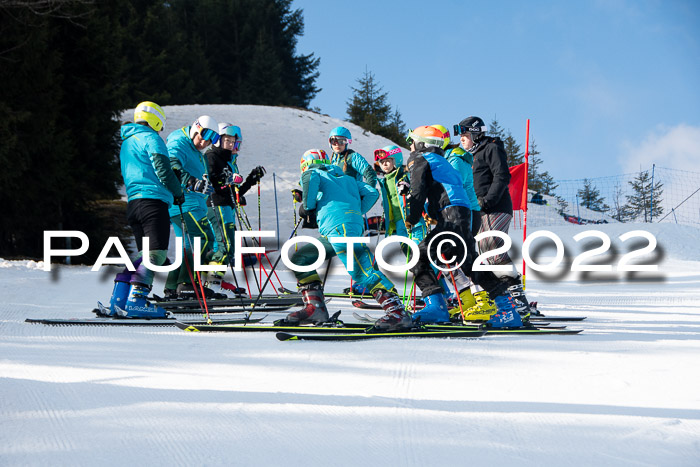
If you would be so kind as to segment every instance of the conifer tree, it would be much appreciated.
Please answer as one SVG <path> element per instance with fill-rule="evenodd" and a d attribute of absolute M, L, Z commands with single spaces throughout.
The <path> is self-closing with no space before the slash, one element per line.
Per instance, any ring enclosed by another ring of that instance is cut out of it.
<path fill-rule="evenodd" d="M 594 186 L 590 179 L 584 179 L 584 187 L 578 190 L 577 194 L 579 201 L 582 206 L 594 211 L 601 212 L 607 211 L 610 207 L 604 203 L 604 198 L 600 195 L 600 191 Z"/>
<path fill-rule="evenodd" d="M 489 125 L 487 134 L 490 136 L 497 137 L 501 139 L 504 139 L 505 133 L 503 129 L 500 125 L 495 115 L 494 117 L 490 124 Z"/>
<path fill-rule="evenodd" d="M 504 144 L 505 152 L 506 150 L 508 164 L 510 167 L 524 163 L 524 155 L 521 151 L 521 147 L 517 142 L 509 130 L 506 135 L 505 139 L 503 140 Z"/>
<path fill-rule="evenodd" d="M 362 77 L 357 80 L 359 86 L 356 88 L 352 86 L 353 94 L 352 100 L 348 102 L 347 112 L 350 121 L 375 134 L 380 134 L 387 125 L 392 106 L 388 102 L 388 93 L 382 92 L 382 88 L 376 80 L 373 73 L 366 70 Z"/>
<path fill-rule="evenodd" d="M 663 192 L 663 183 L 656 181 L 652 189 L 651 177 L 648 170 L 644 170 L 637 175 L 634 180 L 628 182 L 633 191 L 633 195 L 626 195 L 627 201 L 623 214 L 625 220 L 643 220 L 645 222 L 649 222 L 663 214 L 662 200 Z"/>
<path fill-rule="evenodd" d="M 558 186 L 553 177 L 546 171 L 541 171 L 540 167 L 542 163 L 542 159 L 539 157 L 540 151 L 537 150 L 537 146 L 534 138 L 530 145 L 528 157 L 528 189 L 547 195 L 555 195 L 554 191 Z"/>

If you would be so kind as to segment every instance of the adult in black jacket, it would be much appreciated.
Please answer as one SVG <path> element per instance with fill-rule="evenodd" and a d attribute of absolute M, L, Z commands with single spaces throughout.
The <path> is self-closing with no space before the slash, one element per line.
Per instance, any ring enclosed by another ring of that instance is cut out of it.
<path fill-rule="evenodd" d="M 487 127 L 481 118 L 471 116 L 461 121 L 459 125 L 455 125 L 455 134 L 459 134 L 462 147 L 474 155 L 474 161 L 472 166 L 475 190 L 481 210 L 481 224 L 478 234 L 494 229 L 508 234 L 509 226 L 512 219 L 513 207 L 509 191 L 510 175 L 505 148 L 499 137 L 486 136 Z M 500 278 L 508 289 L 520 314 L 526 317 L 530 315 L 530 307 L 523 291 L 522 283 L 515 267 Z M 481 253 L 502 247 L 504 243 L 499 237 L 487 237 L 479 241 L 478 247 Z M 514 265 L 507 252 L 498 255 L 489 257 L 486 262 L 493 265 Z"/>

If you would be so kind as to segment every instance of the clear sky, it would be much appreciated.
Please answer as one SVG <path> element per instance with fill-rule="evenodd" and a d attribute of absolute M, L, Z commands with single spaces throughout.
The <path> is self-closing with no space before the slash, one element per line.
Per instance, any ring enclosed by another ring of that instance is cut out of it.
<path fill-rule="evenodd" d="M 468 115 L 478 115 L 488 123 L 496 116 L 503 128 L 509 129 L 524 148 L 526 119 L 531 119 L 531 139 L 535 139 L 546 169 L 557 179 L 589 178 L 631 172 L 652 164 L 700 172 L 700 1 L 505 1 L 473 2 L 461 0 L 424 1 L 334 0 L 294 0 L 292 7 L 304 10 L 305 33 L 297 45 L 297 53 L 311 53 L 321 58 L 319 86 L 323 89 L 310 104 L 333 117 L 346 118 L 346 104 L 366 68 L 373 73 L 394 106 L 399 108 L 408 127 L 440 123 L 450 128 Z"/>

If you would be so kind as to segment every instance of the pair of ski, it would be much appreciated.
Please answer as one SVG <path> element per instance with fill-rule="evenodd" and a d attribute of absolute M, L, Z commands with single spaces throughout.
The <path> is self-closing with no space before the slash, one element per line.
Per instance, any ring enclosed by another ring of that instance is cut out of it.
<path fill-rule="evenodd" d="M 258 301 L 255 308 L 277 308 L 303 305 L 303 301 L 300 295 L 296 294 L 292 296 L 263 296 Z M 207 299 L 206 303 L 208 307 L 215 310 L 221 308 L 225 308 L 230 309 L 250 307 L 256 300 L 245 297 L 236 297 L 238 298 L 216 299 Z M 153 302 L 160 307 L 169 311 L 186 310 L 195 308 L 199 309 L 199 301 L 195 299 L 189 300 L 174 299 L 176 300 L 158 301 Z"/>
<path fill-rule="evenodd" d="M 497 329 L 485 328 L 479 325 L 466 325 L 444 324 L 416 326 L 413 330 L 402 332 L 374 332 L 373 325 L 369 323 L 345 323 L 332 319 L 329 323 L 317 326 L 290 326 L 281 324 L 241 325 L 194 325 L 190 323 L 176 322 L 176 327 L 189 332 L 275 332 L 278 339 L 283 341 L 288 340 L 360 340 L 382 338 L 413 337 L 424 338 L 465 337 L 480 337 L 486 334 L 512 334 L 527 335 L 578 334 L 583 330 L 567 330 L 562 327 L 542 329 L 534 326 L 509 329 Z"/>
<path fill-rule="evenodd" d="M 541 314 L 539 315 L 530 315 L 529 320 L 532 322 L 541 322 L 564 321 L 582 321 L 586 319 L 586 317 L 576 316 L 569 317 L 563 316 L 551 317 L 553 316 L 546 316 Z M 360 309 L 371 310 L 382 310 L 381 306 L 377 304 L 370 304 L 357 299 L 352 301 L 353 306 Z M 355 317 L 360 320 L 364 321 L 368 319 L 374 321 L 379 318 L 373 318 L 366 314 L 363 316 L 355 314 Z"/>
<path fill-rule="evenodd" d="M 130 318 L 99 317 L 97 318 L 76 318 L 60 319 L 42 318 L 38 319 L 28 318 L 24 322 L 31 323 L 48 325 L 89 326 L 172 326 L 179 322 L 177 318 L 146 319 Z M 257 323 L 263 320 L 267 315 L 262 317 L 246 319 L 242 318 L 236 319 L 202 320 L 188 321 L 186 323 L 194 326 L 211 324 L 212 325 L 239 325 L 253 323 Z"/>

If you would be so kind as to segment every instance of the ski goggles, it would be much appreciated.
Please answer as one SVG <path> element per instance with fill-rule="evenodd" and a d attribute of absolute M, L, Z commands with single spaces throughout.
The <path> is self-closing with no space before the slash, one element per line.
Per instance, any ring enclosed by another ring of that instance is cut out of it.
<path fill-rule="evenodd" d="M 420 136 L 416 134 L 411 131 L 409 131 L 406 141 L 409 146 L 415 142 L 422 142 L 426 144 L 429 144 L 441 147 L 444 142 L 443 138 L 428 137 Z"/>
<path fill-rule="evenodd" d="M 200 131 L 200 135 L 204 140 L 211 141 L 212 145 L 218 143 L 220 136 L 216 131 L 206 128 Z"/>
<path fill-rule="evenodd" d="M 485 127 L 477 126 L 469 127 L 471 126 L 466 126 L 458 124 L 454 124 L 453 127 L 453 131 L 455 136 L 464 134 L 469 133 L 479 133 L 485 131 Z"/>
<path fill-rule="evenodd" d="M 344 137 L 332 137 L 328 140 L 331 144 L 332 145 L 347 145 L 348 139 Z"/>
<path fill-rule="evenodd" d="M 399 148 L 394 148 L 393 150 L 387 151 L 382 149 L 378 149 L 374 151 L 374 154 L 375 162 L 389 158 L 393 157 L 394 155 L 399 153 L 402 150 Z"/>

